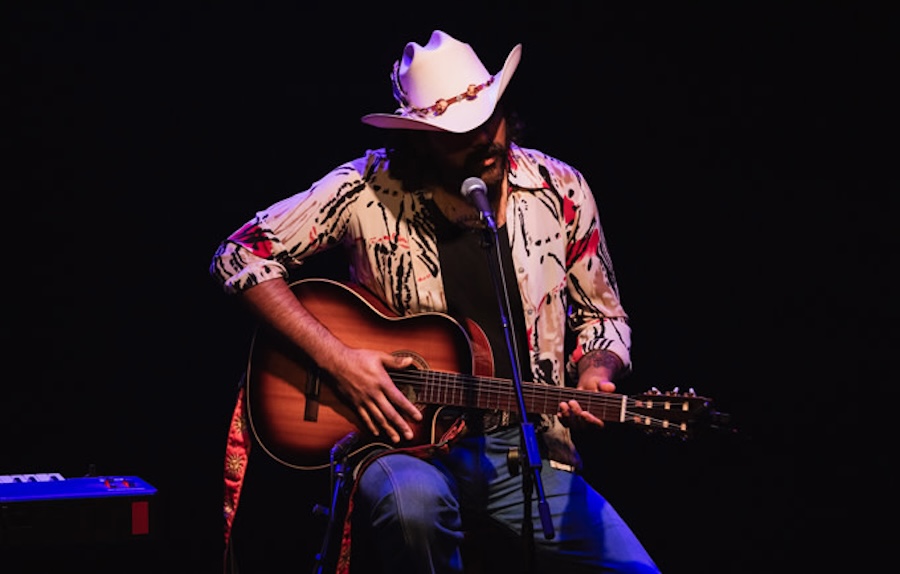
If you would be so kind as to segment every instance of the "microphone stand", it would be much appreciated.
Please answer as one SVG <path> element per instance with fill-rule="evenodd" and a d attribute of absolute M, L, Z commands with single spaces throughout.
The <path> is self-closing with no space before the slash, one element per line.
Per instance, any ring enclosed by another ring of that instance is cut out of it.
<path fill-rule="evenodd" d="M 521 375 L 519 371 L 517 348 L 513 343 L 515 337 L 509 320 L 510 312 L 509 296 L 504 274 L 499 244 L 498 231 L 494 218 L 488 210 L 482 210 L 482 218 L 486 223 L 484 234 L 486 247 L 491 264 L 491 274 L 498 302 L 507 350 L 509 354 L 519 414 L 521 440 L 525 456 L 522 465 L 528 472 L 523 472 L 523 489 L 525 493 L 524 507 L 523 536 L 530 552 L 533 552 L 533 540 L 531 514 L 531 491 L 536 490 L 538 498 L 538 508 L 545 539 L 553 539 L 555 535 L 541 477 L 541 460 L 533 424 L 529 423 L 523 395 Z M 531 560 L 526 560 L 526 564 L 531 564 Z"/>
<path fill-rule="evenodd" d="M 358 441 L 358 434 L 354 430 L 334 444 L 330 452 L 330 461 L 333 487 L 330 507 L 326 508 L 316 504 L 313 510 L 314 514 L 327 516 L 327 522 L 323 539 L 312 570 L 313 574 L 322 574 L 327 562 L 329 570 L 335 566 L 331 548 L 332 537 L 337 534 L 340 540 L 339 520 L 343 513 L 345 501 L 343 503 L 341 496 L 348 487 L 351 469 L 347 462 L 351 447 Z"/>

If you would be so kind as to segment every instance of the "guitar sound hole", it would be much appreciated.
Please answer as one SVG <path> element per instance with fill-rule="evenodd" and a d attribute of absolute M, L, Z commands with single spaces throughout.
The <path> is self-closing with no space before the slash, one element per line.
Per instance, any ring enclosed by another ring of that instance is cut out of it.
<path fill-rule="evenodd" d="M 403 358 L 404 357 L 413 357 L 413 365 L 411 365 L 411 368 L 415 368 L 419 370 L 427 370 L 428 368 L 427 362 L 425 360 L 421 355 L 413 351 L 403 350 L 392 352 L 392 355 Z"/>
<path fill-rule="evenodd" d="M 407 369 L 428 370 L 428 365 L 424 358 L 419 354 L 413 351 L 407 350 L 392 351 L 392 355 L 403 358 L 406 357 L 412 357 L 414 363 Z M 394 380 L 398 387 L 409 400 L 414 403 L 418 403 L 418 398 L 416 395 L 414 385 L 405 385 L 401 382 Z M 420 404 L 419 407 L 421 411 L 425 406 Z"/>

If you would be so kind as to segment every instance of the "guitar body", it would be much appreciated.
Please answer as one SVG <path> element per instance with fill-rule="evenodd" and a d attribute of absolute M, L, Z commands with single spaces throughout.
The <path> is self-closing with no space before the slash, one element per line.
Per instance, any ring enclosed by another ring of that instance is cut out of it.
<path fill-rule="evenodd" d="M 255 334 L 248 363 L 247 378 L 248 416 L 252 433 L 269 455 L 288 466 L 300 469 L 313 469 L 328 467 L 331 448 L 351 432 L 369 435 L 354 409 L 337 394 L 328 378 L 306 354 L 273 331 L 260 327 Z M 449 316 L 437 312 L 404 317 L 392 315 L 372 296 L 360 288 L 324 279 L 307 279 L 292 283 L 291 288 L 306 309 L 337 337 L 350 347 L 371 348 L 397 355 L 412 356 L 417 369 L 475 374 L 475 368 L 487 369 L 483 349 L 473 351 L 472 342 L 462 325 Z M 415 436 L 409 444 L 433 442 L 440 431 L 439 408 L 422 404 L 423 422 L 414 427 Z M 363 442 L 355 453 L 381 444 L 370 440 Z"/>

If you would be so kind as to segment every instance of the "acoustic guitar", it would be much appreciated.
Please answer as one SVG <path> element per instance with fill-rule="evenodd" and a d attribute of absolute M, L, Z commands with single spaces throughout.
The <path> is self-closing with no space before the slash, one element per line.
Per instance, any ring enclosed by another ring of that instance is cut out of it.
<path fill-rule="evenodd" d="M 483 333 L 473 321 L 464 325 L 448 315 L 434 312 L 404 317 L 396 316 L 361 286 L 319 278 L 299 280 L 291 284 L 292 291 L 308 311 L 348 346 L 377 349 L 396 355 L 413 357 L 413 367 L 389 371 L 393 381 L 423 413 L 423 421 L 414 426 L 415 437 L 397 446 L 432 443 L 443 434 L 444 426 L 457 418 L 459 409 L 519 411 L 514 381 L 492 377 L 491 350 Z M 326 374 L 301 350 L 276 333 L 260 325 L 253 335 L 247 369 L 247 403 L 251 434 L 268 454 L 284 465 L 301 470 L 315 470 L 329 467 L 335 445 L 352 437 L 352 457 L 373 448 L 394 447 L 369 434 L 353 407 L 334 390 Z M 523 382 L 522 393 L 526 410 L 531 414 L 556 414 L 559 402 L 575 399 L 585 409 L 606 422 L 632 424 L 685 437 L 711 413 L 712 400 L 692 393 L 652 391 L 632 396 Z"/>

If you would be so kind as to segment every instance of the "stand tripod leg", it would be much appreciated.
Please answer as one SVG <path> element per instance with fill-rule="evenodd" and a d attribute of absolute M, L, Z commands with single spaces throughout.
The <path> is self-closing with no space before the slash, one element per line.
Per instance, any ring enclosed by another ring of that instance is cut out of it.
<path fill-rule="evenodd" d="M 325 509 L 318 505 L 314 512 L 327 515 L 328 519 L 319 552 L 316 555 L 315 566 L 313 570 L 313 574 L 323 574 L 334 570 L 335 559 L 333 555 L 331 541 L 336 538 L 339 540 L 340 529 L 344 506 L 342 496 L 345 490 L 345 478 L 342 476 L 335 481 L 332 496 L 331 508 Z"/>
<path fill-rule="evenodd" d="M 313 512 L 320 515 L 327 515 L 328 519 L 319 553 L 318 552 L 312 574 L 323 574 L 333 572 L 336 566 L 336 557 L 331 549 L 331 540 L 336 537 L 340 540 L 342 525 L 342 519 L 346 510 L 346 494 L 348 490 L 349 480 L 352 475 L 351 468 L 345 463 L 350 448 L 357 440 L 356 432 L 352 432 L 335 444 L 331 451 L 332 492 L 330 508 L 324 508 L 320 505 L 316 505 Z"/>

